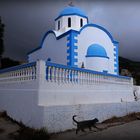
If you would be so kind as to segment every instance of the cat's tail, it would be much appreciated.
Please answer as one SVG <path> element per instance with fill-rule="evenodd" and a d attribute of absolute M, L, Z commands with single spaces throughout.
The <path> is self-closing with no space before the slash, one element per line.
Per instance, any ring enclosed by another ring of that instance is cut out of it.
<path fill-rule="evenodd" d="M 73 119 L 74 122 L 78 123 L 77 119 L 76 121 L 75 118 L 77 115 L 73 115 L 72 119 Z"/>

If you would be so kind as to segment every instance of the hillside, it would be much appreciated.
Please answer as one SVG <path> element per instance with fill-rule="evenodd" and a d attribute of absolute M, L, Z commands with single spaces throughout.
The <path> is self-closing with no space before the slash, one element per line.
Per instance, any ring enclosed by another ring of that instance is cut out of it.
<path fill-rule="evenodd" d="M 140 62 L 133 61 L 122 57 L 119 57 L 119 64 L 120 74 L 123 75 L 125 74 L 122 74 L 122 70 L 125 69 L 129 70 L 128 71 L 129 74 L 130 72 L 130 74 L 135 80 L 137 85 L 140 85 Z M 127 77 L 127 74 L 126 75 Z"/>

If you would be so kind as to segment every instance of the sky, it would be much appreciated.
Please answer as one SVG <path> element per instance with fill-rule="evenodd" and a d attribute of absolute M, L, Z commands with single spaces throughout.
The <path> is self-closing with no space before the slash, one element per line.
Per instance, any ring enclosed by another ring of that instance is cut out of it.
<path fill-rule="evenodd" d="M 44 35 L 48 30 L 54 29 L 54 20 L 63 9 L 68 6 L 71 0 L 33 0 L 35 1 L 30 0 L 26 1 L 27 0 L 0 0 L 0 15 L 5 26 L 4 40 L 5 48 L 4 57 L 9 57 L 15 60 L 23 61 L 27 61 L 27 53 L 39 46 Z M 130 0 L 72 0 L 74 5 L 85 11 L 89 18 L 89 22 L 97 24 L 104 27 L 106 29 L 112 34 L 113 38 L 119 42 L 119 55 L 123 57 L 127 58 L 131 60 L 140 61 L 140 19 L 140 1 L 136 0 L 128 1 Z"/>

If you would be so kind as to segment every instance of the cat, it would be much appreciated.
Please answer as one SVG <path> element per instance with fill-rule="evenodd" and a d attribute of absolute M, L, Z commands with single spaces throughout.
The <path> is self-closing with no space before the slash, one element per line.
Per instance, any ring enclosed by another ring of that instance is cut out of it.
<path fill-rule="evenodd" d="M 76 133 L 77 135 L 79 130 L 80 130 L 84 132 L 86 131 L 83 129 L 88 128 L 89 128 L 90 131 L 92 127 L 99 129 L 98 126 L 97 128 L 95 124 L 100 121 L 96 118 L 91 120 L 79 121 L 75 120 L 75 117 L 78 115 L 74 115 L 72 118 L 73 120 L 77 125 Z"/>

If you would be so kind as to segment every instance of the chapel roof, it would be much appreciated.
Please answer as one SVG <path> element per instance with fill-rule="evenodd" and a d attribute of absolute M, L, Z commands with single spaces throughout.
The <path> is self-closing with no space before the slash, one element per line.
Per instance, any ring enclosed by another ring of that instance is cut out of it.
<path fill-rule="evenodd" d="M 102 46 L 98 44 L 93 44 L 88 47 L 86 58 L 87 57 L 101 57 L 108 58 L 106 51 L 103 46 Z"/>
<path fill-rule="evenodd" d="M 59 14 L 57 18 L 54 20 L 56 20 L 61 17 L 64 16 L 75 15 L 79 15 L 79 16 L 87 18 L 87 16 L 85 12 L 79 8 L 74 6 L 69 6 L 65 8 L 59 13 Z"/>

